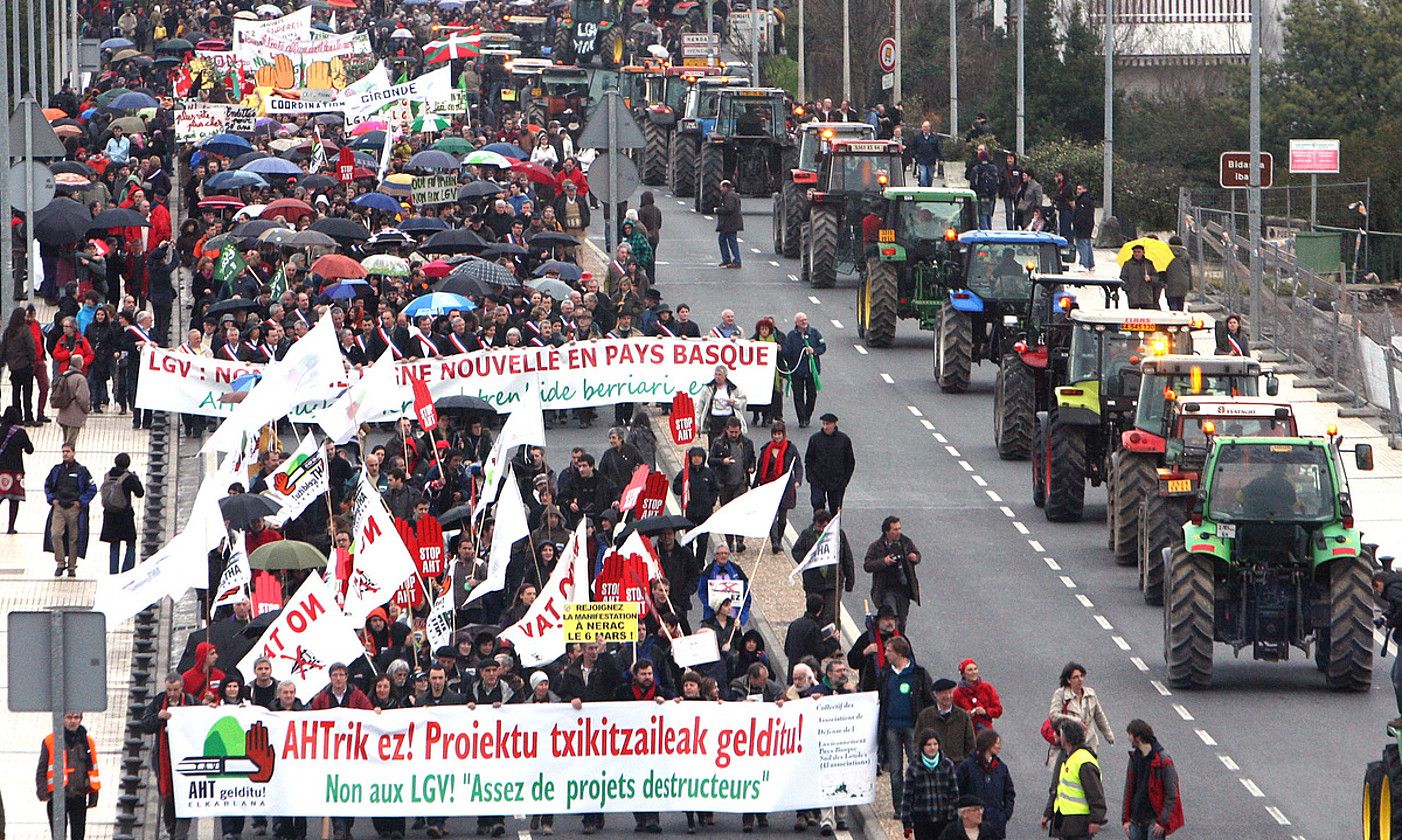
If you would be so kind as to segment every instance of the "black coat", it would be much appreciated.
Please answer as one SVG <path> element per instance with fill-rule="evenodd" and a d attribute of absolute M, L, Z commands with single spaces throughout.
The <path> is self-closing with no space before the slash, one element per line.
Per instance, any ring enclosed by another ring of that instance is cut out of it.
<path fill-rule="evenodd" d="M 111 543 L 122 541 L 135 542 L 137 538 L 134 507 L 131 501 L 132 497 L 142 498 L 145 494 L 143 484 L 136 474 L 128 471 L 121 483 L 121 488 L 128 500 L 126 508 L 109 508 L 103 505 L 103 522 L 100 534 L 100 541 Z M 103 477 L 121 475 L 114 467 Z"/>
<path fill-rule="evenodd" d="M 737 233 L 744 230 L 744 226 L 740 195 L 732 189 L 725 192 L 720 196 L 719 205 L 716 211 L 716 231 L 720 233 Z"/>
<path fill-rule="evenodd" d="M 789 664 L 791 678 L 794 666 L 804 658 L 810 656 L 820 663 L 840 649 L 840 642 L 830 635 L 824 635 L 818 619 L 806 613 L 788 625 L 784 643 L 784 652 Z"/>
<path fill-rule="evenodd" d="M 809 438 L 804 460 L 804 464 L 809 484 L 825 489 L 844 489 L 850 481 L 855 469 L 855 456 L 850 438 L 843 431 L 837 430 L 830 435 L 821 431 Z"/>
<path fill-rule="evenodd" d="M 617 663 L 609 654 L 601 653 L 587 683 L 584 679 L 581 661 L 576 659 L 561 675 L 556 689 L 562 700 L 571 701 L 577 698 L 584 702 L 597 702 L 613 700 L 619 687 L 624 684 L 624 679 Z"/>
<path fill-rule="evenodd" d="M 672 489 L 679 499 L 682 497 L 684 480 L 687 485 L 687 501 L 683 515 L 695 524 L 700 524 L 713 512 L 719 493 L 719 487 L 714 471 L 708 466 L 704 464 L 695 468 L 688 467 L 677 473 L 672 482 Z M 690 478 L 686 479 L 685 475 L 686 469 L 691 470 Z"/>
<path fill-rule="evenodd" d="M 1094 219 L 1095 203 L 1089 192 L 1081 194 L 1075 198 L 1072 211 L 1072 227 L 1074 235 L 1079 239 L 1091 237 L 1094 229 Z"/>

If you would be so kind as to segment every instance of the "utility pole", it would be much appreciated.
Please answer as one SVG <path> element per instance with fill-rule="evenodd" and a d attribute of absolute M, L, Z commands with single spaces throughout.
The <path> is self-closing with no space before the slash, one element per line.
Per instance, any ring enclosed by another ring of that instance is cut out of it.
<path fill-rule="evenodd" d="M 1103 51 L 1105 55 L 1104 124 L 1104 134 L 1102 220 L 1113 216 L 1113 184 L 1114 109 L 1114 0 L 1104 0 L 1105 8 L 1105 27 Z"/>
<path fill-rule="evenodd" d="M 1261 138 L 1260 123 L 1261 67 L 1260 60 L 1262 0 L 1251 0 L 1250 53 L 1250 106 L 1249 129 L 1250 155 L 1250 178 L 1248 194 L 1248 215 L 1251 281 L 1251 316 L 1254 320 L 1258 336 L 1265 323 L 1262 306 L 1261 217 Z"/>
<path fill-rule="evenodd" d="M 39 91 L 34 95 L 41 108 L 46 107 L 51 91 L 51 75 L 52 63 L 50 54 L 49 31 L 49 5 L 48 0 L 30 0 L 32 8 L 37 10 L 40 26 L 40 39 L 33 47 L 38 57 L 40 72 L 40 84 Z"/>
<path fill-rule="evenodd" d="M 798 33 L 797 56 L 797 78 L 798 98 L 801 103 L 807 102 L 806 64 L 805 43 L 806 36 L 804 10 L 806 0 L 798 0 Z"/>
<path fill-rule="evenodd" d="M 843 99 L 851 105 L 851 75 L 850 30 L 850 0 L 842 0 L 842 50 L 843 60 L 842 81 Z"/>
<path fill-rule="evenodd" d="M 1016 153 L 1020 159 L 1025 153 L 1025 10 L 1025 0 L 1018 0 L 1016 43 L 1017 50 L 1016 73 Z"/>
<path fill-rule="evenodd" d="M 895 44 L 894 56 L 895 60 L 895 69 L 893 73 L 893 92 L 892 105 L 902 102 L 902 81 L 903 65 L 902 61 L 903 39 L 902 33 L 903 29 L 901 0 L 893 0 L 894 10 L 894 35 L 893 39 Z"/>
<path fill-rule="evenodd" d="M 757 86 L 761 84 L 759 59 L 760 51 L 760 33 L 762 22 L 761 15 L 767 16 L 767 12 L 758 8 L 752 8 L 749 13 L 751 25 L 751 51 L 752 85 Z"/>
<path fill-rule="evenodd" d="M 949 54 L 950 98 L 950 122 L 948 132 L 951 138 L 951 149 L 954 139 L 960 134 L 958 91 L 958 56 L 957 33 L 957 0 L 949 0 Z"/>
<path fill-rule="evenodd" d="M 9 126 L 11 115 L 11 90 L 0 75 L 0 119 L 3 123 L 0 127 L 0 162 L 3 162 L 4 177 L 0 177 L 0 214 L 12 213 L 8 173 L 12 157 Z M 0 231 L 0 323 L 8 323 L 11 305 L 6 305 L 12 298 L 11 290 L 3 288 L 6 283 L 13 283 L 14 273 L 14 241 L 10 230 Z M 9 45 L 10 29 L 7 15 L 0 9 L 0 68 L 5 67 L 11 60 Z"/>

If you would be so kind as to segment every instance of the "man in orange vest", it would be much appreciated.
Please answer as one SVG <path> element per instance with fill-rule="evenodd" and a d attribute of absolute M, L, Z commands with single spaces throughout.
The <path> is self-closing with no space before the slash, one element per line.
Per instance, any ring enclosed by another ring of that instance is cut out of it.
<path fill-rule="evenodd" d="M 100 784 L 95 744 L 82 725 L 83 714 L 70 712 L 64 715 L 64 793 L 66 801 L 66 812 L 71 840 L 84 840 L 86 826 L 86 810 L 97 806 Z M 50 822 L 53 818 L 54 772 L 54 738 L 51 733 L 43 739 L 36 775 L 36 792 L 39 800 L 46 803 Z"/>

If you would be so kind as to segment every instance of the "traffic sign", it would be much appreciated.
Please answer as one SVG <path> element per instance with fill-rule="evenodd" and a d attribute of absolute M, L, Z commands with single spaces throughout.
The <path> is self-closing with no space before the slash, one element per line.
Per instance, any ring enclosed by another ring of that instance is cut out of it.
<path fill-rule="evenodd" d="M 617 90 L 610 90 L 603 95 L 575 145 L 579 148 L 608 149 L 612 147 L 627 149 L 643 148 L 645 144 L 642 132 Z M 612 114 L 615 136 L 610 138 L 610 110 Z"/>
<path fill-rule="evenodd" d="M 883 90 L 889 90 L 894 88 L 895 76 L 894 72 L 887 72 L 882 75 L 881 80 Z"/>
<path fill-rule="evenodd" d="M 1294 174 L 1336 174 L 1340 172 L 1340 141 L 1336 139 L 1291 139 L 1289 143 L 1289 171 Z"/>
<path fill-rule="evenodd" d="M 47 166 L 38 161 L 20 161 L 11 167 L 8 174 L 10 195 L 10 202 L 13 208 L 22 212 L 31 212 L 43 209 L 52 201 L 56 193 L 56 184 L 53 174 Z M 28 201 L 31 195 L 33 200 L 32 207 Z"/>
<path fill-rule="evenodd" d="M 1245 189 L 1251 187 L 1250 164 L 1251 156 L 1248 151 L 1221 152 L 1219 167 L 1219 185 L 1225 189 Z M 1273 184 L 1273 156 L 1267 152 L 1260 152 L 1260 188 L 1270 188 Z"/>
<path fill-rule="evenodd" d="M 589 173 L 590 190 L 602 203 L 611 204 L 624 202 L 638 189 L 641 183 L 637 167 L 633 160 L 623 155 L 614 156 L 605 152 L 599 154 L 590 166 Z M 615 197 L 611 191 L 610 183 L 616 184 L 618 193 Z M 610 178 L 610 169 L 614 169 L 614 179 Z"/>
<path fill-rule="evenodd" d="M 107 679 L 106 616 L 86 609 L 58 607 L 48 612 L 11 612 L 8 616 L 8 707 L 11 712 L 101 712 L 107 709 Z M 46 678 L 35 679 L 35 657 L 46 661 Z"/>
<path fill-rule="evenodd" d="M 893 72 L 896 67 L 896 43 L 893 38 L 887 37 L 881 41 L 878 50 L 878 56 L 880 68 L 883 72 L 888 73 Z"/>

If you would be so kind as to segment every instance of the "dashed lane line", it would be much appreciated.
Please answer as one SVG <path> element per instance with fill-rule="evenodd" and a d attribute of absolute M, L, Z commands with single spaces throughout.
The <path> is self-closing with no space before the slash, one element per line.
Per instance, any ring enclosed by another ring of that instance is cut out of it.
<path fill-rule="evenodd" d="M 1062 575 L 1060 579 L 1064 586 L 1069 589 L 1073 589 L 1078 588 L 1072 578 L 1068 576 Z"/>
<path fill-rule="evenodd" d="M 1098 625 L 1103 629 L 1109 631 L 1113 630 L 1114 628 L 1110 621 L 1105 616 L 1098 614 L 1093 616 Z"/>
<path fill-rule="evenodd" d="M 962 457 L 958 449 L 951 445 L 946 444 L 945 447 L 946 451 L 952 456 L 956 458 Z"/>
<path fill-rule="evenodd" d="M 1227 770 L 1235 772 L 1240 769 L 1236 762 L 1229 755 L 1219 754 L 1217 757 Z M 1200 737 L 1207 734 L 1203 730 L 1198 731 Z"/>
<path fill-rule="evenodd" d="M 1048 556 L 1042 558 L 1046 565 L 1053 571 L 1060 571 L 1061 567 L 1054 558 Z"/>
<path fill-rule="evenodd" d="M 1001 496 L 995 491 L 991 490 L 984 490 L 990 499 L 990 500 L 996 503 L 1001 503 L 1003 500 Z M 982 487 L 986 487 L 986 481 L 979 476 L 974 476 L 975 483 Z"/>
<path fill-rule="evenodd" d="M 894 379 L 887 373 L 881 373 L 880 378 L 887 384 L 894 384 Z"/>
<path fill-rule="evenodd" d="M 968 472 L 972 473 L 974 470 L 973 466 L 964 460 L 959 460 L 958 463 L 961 468 Z"/>
<path fill-rule="evenodd" d="M 1127 651 L 1131 650 L 1130 644 L 1122 636 L 1114 635 L 1111 640 L 1123 651 Z"/>
<path fill-rule="evenodd" d="M 1173 708 L 1183 721 L 1191 721 L 1196 720 L 1186 707 L 1181 704 L 1173 704 Z"/>
<path fill-rule="evenodd" d="M 928 431 L 933 432 L 935 428 L 933 424 L 927 419 L 922 419 L 921 422 L 922 426 Z"/>
<path fill-rule="evenodd" d="M 1135 656 L 1130 657 L 1132 664 L 1134 664 L 1136 668 L 1142 672 L 1147 672 L 1150 670 L 1148 665 L 1144 662 L 1142 658 Z"/>
<path fill-rule="evenodd" d="M 1171 691 L 1161 681 L 1155 680 L 1150 680 L 1151 684 L 1161 696 L 1171 696 Z"/>
<path fill-rule="evenodd" d="M 947 440 L 945 436 L 937 432 L 932 435 L 937 441 L 942 444 L 946 444 Z"/>
<path fill-rule="evenodd" d="M 820 299 L 815 296 L 809 295 L 808 298 L 812 304 L 817 305 L 821 305 Z"/>
<path fill-rule="evenodd" d="M 1265 810 L 1279 825 L 1284 826 L 1292 825 L 1290 821 L 1277 806 L 1266 806 Z"/>
<path fill-rule="evenodd" d="M 1029 529 L 1024 524 L 1019 521 L 1014 520 L 1012 524 L 1019 533 L 1025 536 L 1030 534 Z"/>
<path fill-rule="evenodd" d="M 1011 518 L 1015 518 L 1015 513 L 1008 507 L 1005 505 L 999 507 L 1000 512 L 1002 512 L 1006 517 Z"/>
<path fill-rule="evenodd" d="M 840 330 L 844 328 L 841 322 L 835 319 L 831 319 L 831 322 L 835 329 L 839 329 Z"/>
<path fill-rule="evenodd" d="M 1077 593 L 1075 596 L 1082 606 L 1088 609 L 1093 608 L 1093 603 L 1086 595 Z"/>
<path fill-rule="evenodd" d="M 1033 550 L 1039 553 L 1046 551 L 1044 547 L 1038 540 L 1028 539 L 1029 544 Z"/>
<path fill-rule="evenodd" d="M 789 280 L 795 282 L 800 281 L 796 274 L 790 273 L 787 276 Z"/>
<path fill-rule="evenodd" d="M 768 260 L 769 264 L 773 267 L 779 267 L 780 265 L 779 261 L 773 260 Z"/>
<path fill-rule="evenodd" d="M 908 405 L 907 408 L 915 418 L 920 418 L 924 416 L 918 407 L 912 405 Z M 934 428 L 931 426 L 926 427 L 931 430 Z"/>
<path fill-rule="evenodd" d="M 1239 778 L 1240 782 L 1253 797 L 1258 798 L 1264 798 L 1265 794 L 1253 780 L 1249 778 Z"/>
<path fill-rule="evenodd" d="M 863 346 L 858 344 L 854 346 L 855 351 L 862 355 L 867 355 L 868 353 L 867 349 Z"/>

